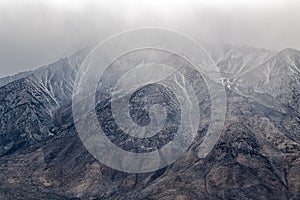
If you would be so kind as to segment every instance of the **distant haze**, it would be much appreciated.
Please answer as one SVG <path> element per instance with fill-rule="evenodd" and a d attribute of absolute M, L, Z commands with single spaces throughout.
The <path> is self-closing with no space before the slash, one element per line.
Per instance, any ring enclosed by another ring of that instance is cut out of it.
<path fill-rule="evenodd" d="M 70 0 L 46 0 L 42 1 L 34 0 L 24 1 L 0 0 L 0 77 L 31 69 L 52 62 L 77 50 L 100 41 L 111 35 L 127 29 L 148 26 L 171 28 L 185 33 L 198 40 L 210 42 L 227 43 L 237 45 L 248 45 L 256 47 L 278 50 L 289 47 L 300 49 L 300 1 L 294 0 L 209 0 L 205 1 L 197 0 L 118 0 L 102 1 L 92 0 L 88 1 Z"/>

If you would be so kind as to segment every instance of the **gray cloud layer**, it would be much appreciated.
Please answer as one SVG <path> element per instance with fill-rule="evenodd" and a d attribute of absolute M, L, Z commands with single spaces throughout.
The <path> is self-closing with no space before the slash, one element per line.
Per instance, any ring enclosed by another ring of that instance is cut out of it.
<path fill-rule="evenodd" d="M 202 1 L 154 0 L 150 1 L 140 0 L 131 0 L 123 1 L 119 0 L 103 1 L 56 0 L 42 1 L 6 1 L 0 0 L 0 77 L 26 70 L 46 64 L 88 45 L 93 44 L 104 39 L 110 35 L 123 30 L 144 26 L 157 26 L 175 29 L 188 34 L 199 40 L 234 44 L 239 45 L 249 45 L 261 48 L 266 48 L 279 50 L 288 47 L 300 49 L 300 22 L 299 1 L 293 0 L 255 0 L 251 1 L 245 0 L 232 0 L 224 1 L 218 0 Z"/>

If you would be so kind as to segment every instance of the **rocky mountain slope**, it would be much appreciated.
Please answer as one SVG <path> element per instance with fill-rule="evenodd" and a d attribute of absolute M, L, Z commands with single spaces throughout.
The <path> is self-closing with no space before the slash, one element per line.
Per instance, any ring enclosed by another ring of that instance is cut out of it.
<path fill-rule="evenodd" d="M 277 100 L 281 103 L 293 109 L 299 113 L 300 109 L 299 105 L 300 93 L 299 87 L 300 83 L 300 51 L 293 49 L 284 49 L 271 58 L 247 73 L 237 79 L 236 83 L 248 89 L 271 94 Z"/>
<path fill-rule="evenodd" d="M 21 76 L 14 76 L 10 79 L 15 81 L 9 81 L 5 77 L 2 82 L 8 82 L 4 86 L 0 87 L 0 111 L 1 115 L 0 124 L 0 155 L 3 155 L 18 148 L 49 138 L 57 133 L 57 125 L 55 125 L 55 117 L 58 110 L 65 104 L 69 104 L 71 99 L 74 81 L 79 65 L 82 61 L 88 50 L 81 50 L 70 57 L 61 59 L 54 63 L 40 68 L 32 72 L 25 73 Z"/>
<path fill-rule="evenodd" d="M 206 44 L 209 53 L 215 61 L 222 73 L 227 96 L 227 117 L 222 135 L 212 152 L 204 159 L 199 159 L 197 155 L 201 137 L 207 130 L 206 121 L 199 128 L 199 135 L 185 154 L 173 164 L 154 172 L 139 174 L 124 173 L 110 168 L 97 161 L 85 148 L 78 137 L 72 120 L 71 97 L 76 71 L 89 50 L 82 50 L 70 57 L 61 59 L 55 63 L 38 69 L 9 81 L 2 79 L 3 84 L 0 88 L 0 169 L 0 199 L 300 199 L 300 142 L 299 85 L 300 54 L 298 50 L 288 49 L 278 52 L 257 49 L 250 47 L 236 47 L 229 45 Z M 205 108 L 209 108 L 209 101 L 202 101 L 200 105 L 205 114 L 209 115 Z M 200 84 L 199 91 L 205 91 L 205 85 Z"/>

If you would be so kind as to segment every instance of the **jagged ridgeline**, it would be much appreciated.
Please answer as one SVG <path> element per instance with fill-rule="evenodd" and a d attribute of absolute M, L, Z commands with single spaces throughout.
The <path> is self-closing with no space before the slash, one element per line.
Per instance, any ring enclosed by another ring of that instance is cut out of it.
<path fill-rule="evenodd" d="M 202 137 L 206 132 L 209 124 L 210 104 L 207 88 L 200 74 L 187 70 L 187 75 L 197 88 L 200 112 L 205 115 L 201 119 L 197 137 L 187 152 L 174 163 L 155 172 L 140 174 L 131 174 L 118 171 L 105 166 L 94 158 L 83 146 L 74 126 L 71 107 L 73 86 L 78 68 L 90 49 L 84 49 L 67 58 L 63 58 L 54 63 L 35 70 L 0 79 L 0 199 L 18 199 L 21 195 L 25 199 L 174 199 L 257 199 L 300 199 L 300 112 L 299 108 L 300 82 L 300 51 L 290 48 L 279 52 L 268 50 L 219 44 L 203 44 L 220 70 L 222 78 L 220 83 L 226 87 L 227 101 L 227 116 L 222 136 L 210 154 L 205 159 L 199 159 L 197 155 Z M 172 130 L 166 135 L 165 142 L 175 133 L 178 117 L 176 113 L 180 112 L 177 101 L 167 88 L 151 84 L 140 88 L 131 98 L 131 116 L 140 126 L 149 124 L 150 106 L 154 103 L 167 104 L 170 123 L 166 130 Z M 116 144 L 133 151 L 149 151 L 162 145 L 145 141 L 139 148 L 128 143 L 120 143 L 116 140 Z M 104 121 L 99 120 L 99 125 L 111 129 L 106 123 L 109 119 L 109 109 L 98 102 L 97 107 L 99 119 L 104 117 Z M 166 58 L 169 63 L 176 62 L 170 58 Z M 152 102 L 159 98 L 160 102 Z"/>

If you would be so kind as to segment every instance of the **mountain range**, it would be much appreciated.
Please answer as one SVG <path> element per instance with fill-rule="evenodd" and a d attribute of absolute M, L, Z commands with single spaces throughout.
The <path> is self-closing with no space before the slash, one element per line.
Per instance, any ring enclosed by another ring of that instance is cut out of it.
<path fill-rule="evenodd" d="M 293 49 L 285 49 L 278 52 L 273 50 L 259 49 L 247 46 L 238 47 L 233 45 L 205 43 L 203 45 L 220 70 L 222 79 L 219 83 L 225 86 L 227 101 L 227 112 L 223 132 L 213 150 L 204 158 L 198 158 L 199 145 L 202 141 L 201 136 L 207 132 L 207 119 L 201 119 L 197 137 L 188 150 L 175 163 L 153 172 L 138 174 L 121 172 L 104 165 L 93 157 L 84 147 L 76 131 L 72 115 L 72 95 L 75 78 L 81 64 L 92 48 L 82 49 L 71 56 L 60 59 L 56 62 L 31 71 L 21 73 L 0 79 L 0 199 L 179 199 L 300 199 L 300 51 Z M 210 103 L 205 98 L 199 105 L 206 116 L 209 116 Z M 199 88 L 206 97 L 205 86 L 200 84 Z M 98 112 L 104 112 L 100 104 Z"/>

